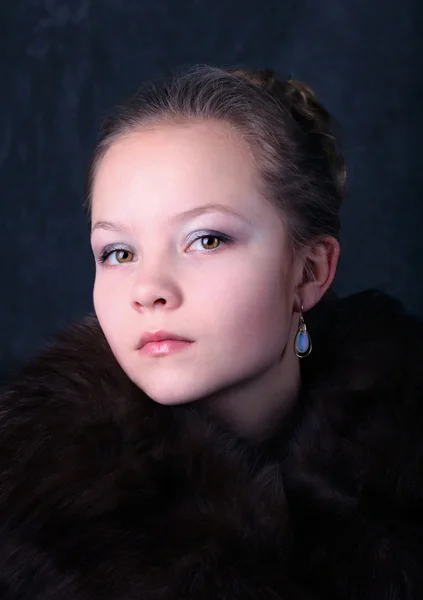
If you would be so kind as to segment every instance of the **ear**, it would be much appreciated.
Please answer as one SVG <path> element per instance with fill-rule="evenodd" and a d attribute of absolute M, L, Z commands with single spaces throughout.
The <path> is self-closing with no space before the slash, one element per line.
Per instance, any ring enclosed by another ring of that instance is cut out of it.
<path fill-rule="evenodd" d="M 326 236 L 314 242 L 312 246 L 308 247 L 305 252 L 302 263 L 303 267 L 299 282 L 296 289 L 298 298 L 303 306 L 304 312 L 311 309 L 320 300 L 332 283 L 335 276 L 340 254 L 340 246 L 338 240 L 331 236 Z"/>

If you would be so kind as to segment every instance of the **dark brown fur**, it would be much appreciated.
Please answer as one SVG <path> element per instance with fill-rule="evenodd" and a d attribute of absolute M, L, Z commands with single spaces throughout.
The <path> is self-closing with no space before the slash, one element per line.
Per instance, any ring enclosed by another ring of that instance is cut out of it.
<path fill-rule="evenodd" d="M 0 600 L 197 600 L 414 599 L 423 598 L 423 347 L 423 323 L 405 313 L 396 301 L 378 292 L 366 292 L 341 300 L 329 296 L 305 316 L 313 341 L 313 354 L 302 362 L 303 389 L 292 413 L 282 421 L 273 437 L 256 446 L 241 439 L 205 410 L 201 402 L 177 407 L 164 407 L 153 402 L 126 377 L 114 359 L 94 316 L 67 330 L 52 347 L 25 369 L 17 382 L 0 400 Z"/>

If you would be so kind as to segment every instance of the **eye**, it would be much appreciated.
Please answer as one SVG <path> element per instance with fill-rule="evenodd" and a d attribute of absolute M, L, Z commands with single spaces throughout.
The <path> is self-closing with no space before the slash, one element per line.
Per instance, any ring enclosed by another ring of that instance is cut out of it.
<path fill-rule="evenodd" d="M 128 263 L 132 263 L 135 259 L 135 253 L 126 248 L 119 247 L 107 246 L 97 260 L 100 264 L 112 267 Z M 229 245 L 233 243 L 233 239 L 223 233 L 210 231 L 197 232 L 195 239 L 191 242 L 190 246 L 201 240 L 202 251 L 207 252 L 212 252 L 218 249 L 222 244 Z"/>
<path fill-rule="evenodd" d="M 107 263 L 111 265 L 130 263 L 134 257 L 134 253 L 126 249 L 121 248 L 109 249 L 106 248 L 99 259 L 102 264 Z"/>
<path fill-rule="evenodd" d="M 201 232 L 193 241 L 191 245 L 200 240 L 201 240 L 202 249 L 210 251 L 216 250 L 221 244 L 230 244 L 232 240 L 226 235 L 215 232 Z"/>
<path fill-rule="evenodd" d="M 133 253 L 127 250 L 122 249 L 120 250 L 116 250 L 115 253 L 116 259 L 118 263 L 122 263 L 129 262 L 133 259 Z"/>
<path fill-rule="evenodd" d="M 217 248 L 220 241 L 218 237 L 219 236 L 206 235 L 208 236 L 203 236 L 200 238 L 203 247 L 208 250 Z M 204 240 L 206 240 L 205 244 Z"/>

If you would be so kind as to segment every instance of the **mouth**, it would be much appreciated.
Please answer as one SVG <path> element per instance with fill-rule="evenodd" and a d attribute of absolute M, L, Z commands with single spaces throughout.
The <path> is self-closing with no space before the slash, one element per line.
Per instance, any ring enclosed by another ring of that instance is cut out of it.
<path fill-rule="evenodd" d="M 182 350 L 187 348 L 193 344 L 194 342 L 183 340 L 167 339 L 156 342 L 149 342 L 144 345 L 140 350 L 142 354 L 150 356 L 163 356 L 171 354 Z"/>
<path fill-rule="evenodd" d="M 161 330 L 154 332 L 144 332 L 137 347 L 137 350 L 144 354 L 151 355 L 165 355 L 186 348 L 194 342 L 180 335 Z"/>

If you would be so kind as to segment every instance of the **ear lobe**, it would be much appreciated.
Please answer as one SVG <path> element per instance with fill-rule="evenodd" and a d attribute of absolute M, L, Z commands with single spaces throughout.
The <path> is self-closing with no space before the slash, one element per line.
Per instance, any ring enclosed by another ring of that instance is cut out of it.
<path fill-rule="evenodd" d="M 332 236 L 326 236 L 310 246 L 305 256 L 302 276 L 302 280 L 297 289 L 297 293 L 303 305 L 304 312 L 311 309 L 323 296 L 334 280 L 339 259 L 340 253 L 340 246 L 338 240 Z"/>

